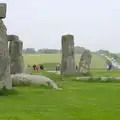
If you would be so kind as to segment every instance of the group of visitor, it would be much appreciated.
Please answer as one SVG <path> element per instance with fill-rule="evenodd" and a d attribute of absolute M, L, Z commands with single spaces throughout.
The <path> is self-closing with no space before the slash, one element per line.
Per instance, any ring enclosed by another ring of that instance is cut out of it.
<path fill-rule="evenodd" d="M 37 71 L 42 70 L 44 70 L 44 65 L 33 65 L 33 69 Z"/>

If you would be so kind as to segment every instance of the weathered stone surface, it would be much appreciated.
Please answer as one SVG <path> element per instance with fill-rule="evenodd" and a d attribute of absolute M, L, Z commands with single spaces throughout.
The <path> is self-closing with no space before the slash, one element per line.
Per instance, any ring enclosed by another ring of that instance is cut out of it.
<path fill-rule="evenodd" d="M 62 53 L 61 68 L 61 74 L 67 75 L 74 74 L 76 72 L 75 67 L 75 58 L 74 43 L 74 37 L 71 35 L 64 35 L 66 36 L 62 36 L 62 43 L 61 41 L 62 45 Z"/>
<path fill-rule="evenodd" d="M 10 75 L 10 63 L 8 49 L 8 41 L 6 31 L 7 31 L 6 27 L 1 19 L 0 20 L 0 89 L 2 89 L 4 87 L 8 89 L 11 89 L 12 87 L 12 81 Z"/>
<path fill-rule="evenodd" d="M 18 73 L 23 73 L 24 71 L 24 65 L 23 60 L 24 62 L 23 57 L 24 56 L 19 56 L 18 61 L 17 59 L 15 60 L 16 59 L 11 59 L 11 68 L 10 66 L 11 72 L 9 73 L 13 74 Z"/>
<path fill-rule="evenodd" d="M 6 17 L 6 15 L 7 5 L 4 3 L 0 3 L 0 19 L 2 19 Z"/>
<path fill-rule="evenodd" d="M 78 77 L 75 79 L 79 80 L 84 81 L 89 81 L 91 78 L 91 76 L 86 76 L 88 77 Z"/>
<path fill-rule="evenodd" d="M 120 82 L 120 77 L 111 76 L 105 77 L 107 76 L 101 76 L 103 77 L 98 76 L 94 77 L 96 76 L 93 76 L 89 77 L 77 77 L 76 79 L 80 81 L 89 82 L 106 82 L 104 83 L 109 82 Z"/>
<path fill-rule="evenodd" d="M 61 90 L 62 89 L 58 87 L 51 79 L 40 75 L 36 75 L 24 74 L 15 74 L 11 75 L 11 76 L 13 83 L 13 85 L 17 86 L 18 85 L 22 85 L 20 84 L 25 85 L 33 84 L 44 85 L 48 85 L 55 89 L 57 89 Z"/>
<path fill-rule="evenodd" d="M 9 46 L 9 55 L 12 56 L 13 59 L 18 59 L 16 58 L 22 55 L 23 43 L 23 42 L 19 40 L 14 40 L 13 38 L 13 41 L 10 41 Z"/>
<path fill-rule="evenodd" d="M 14 41 L 19 40 L 19 37 L 16 35 L 8 35 L 8 41 Z"/>
<path fill-rule="evenodd" d="M 90 68 L 91 61 L 92 55 L 90 51 L 89 50 L 85 50 L 82 54 L 80 58 L 79 67 L 78 72 L 81 74 L 87 74 L 89 72 Z"/>
<path fill-rule="evenodd" d="M 24 60 L 22 55 L 23 43 L 23 42 L 17 39 L 16 40 L 14 39 L 10 41 L 9 46 L 9 53 L 11 60 L 11 67 L 10 68 L 11 74 L 22 73 L 24 72 Z M 12 38 L 16 38 L 18 37 L 14 37 Z M 8 38 L 9 40 L 9 37 Z"/>

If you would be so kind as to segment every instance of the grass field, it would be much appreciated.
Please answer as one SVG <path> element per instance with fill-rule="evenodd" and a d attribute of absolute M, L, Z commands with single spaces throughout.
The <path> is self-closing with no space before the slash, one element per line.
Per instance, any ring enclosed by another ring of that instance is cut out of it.
<path fill-rule="evenodd" d="M 56 74 L 45 72 L 47 71 L 43 71 L 35 72 L 35 71 L 31 74 L 40 74 L 48 77 L 54 80 L 57 84 L 63 88 L 63 90 L 62 91 L 56 90 L 42 86 L 24 86 L 14 88 L 16 89 L 18 93 L 17 94 L 13 94 L 6 96 L 0 96 L 0 120 L 119 120 L 120 118 L 120 83 L 98 83 L 76 82 L 75 77 L 64 77 L 64 81 L 61 81 L 61 76 Z M 31 64 L 37 63 L 35 64 L 45 63 L 46 66 L 52 67 L 52 65 L 58 62 L 60 62 L 60 55 L 26 55 L 24 56 L 25 60 L 25 64 Z M 93 76 L 120 76 L 120 71 L 91 71 Z M 103 58 L 100 57 L 100 58 L 95 55 L 93 55 L 92 64 L 92 68 L 103 68 L 105 63 Z M 76 61 L 79 61 L 79 56 L 76 56 Z M 99 62 L 101 63 L 103 64 L 99 64 Z"/>
<path fill-rule="evenodd" d="M 17 87 L 18 94 L 6 96 L 1 96 L 0 99 L 1 99 L 0 106 L 0 120 L 53 120 L 114 120 L 119 120 L 120 118 L 120 94 L 119 96 L 120 90 L 120 84 L 118 83 L 90 83 L 78 82 L 74 81 L 74 79 L 70 77 L 65 77 L 64 81 L 60 81 L 60 76 L 58 75 L 53 74 L 44 72 L 40 72 L 38 73 L 34 72 L 33 74 L 41 74 L 47 76 L 48 76 L 54 80 L 59 85 L 60 83 L 63 89 L 62 91 L 54 90 L 49 88 L 36 86 L 31 86 L 27 87 L 23 86 L 21 87 Z M 116 73 L 114 72 L 110 72 L 109 75 Z M 98 74 L 99 72 L 94 72 L 94 76 L 96 73 Z"/>
<path fill-rule="evenodd" d="M 56 64 L 60 63 L 61 61 L 61 55 L 59 54 L 43 54 L 35 55 L 31 54 L 33 55 L 29 54 L 31 55 L 24 55 L 24 60 L 26 65 L 41 64 L 43 64 L 44 62 L 45 66 L 45 67 L 49 68 L 54 67 L 55 69 Z M 100 56 L 93 54 L 92 56 L 91 69 L 105 69 L 106 67 L 106 63 L 105 59 Z M 76 64 L 78 64 L 80 59 L 80 55 L 77 55 L 75 56 Z"/>

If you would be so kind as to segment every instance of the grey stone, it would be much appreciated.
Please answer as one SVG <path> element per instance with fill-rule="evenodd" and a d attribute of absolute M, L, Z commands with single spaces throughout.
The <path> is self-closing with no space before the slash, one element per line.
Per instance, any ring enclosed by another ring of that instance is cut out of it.
<path fill-rule="evenodd" d="M 9 54 L 12 58 L 13 59 L 18 59 L 16 58 L 22 55 L 23 43 L 23 42 L 19 40 L 14 40 L 13 38 L 13 41 L 10 41 L 9 46 Z"/>
<path fill-rule="evenodd" d="M 120 77 L 108 76 L 109 77 L 105 76 L 103 76 L 99 77 L 101 76 L 98 76 L 94 77 L 96 76 L 90 77 L 91 76 L 87 76 L 85 77 L 77 77 L 76 79 L 80 81 L 83 81 L 88 82 L 86 81 L 90 82 L 88 81 L 93 82 L 120 82 Z"/>
<path fill-rule="evenodd" d="M 75 73 L 76 72 L 75 67 L 75 56 L 74 43 L 74 39 L 73 35 L 68 35 L 70 34 L 62 36 L 62 42 L 61 40 L 62 48 L 62 53 L 61 68 L 61 74 L 67 75 L 71 75 Z"/>
<path fill-rule="evenodd" d="M 8 46 L 7 31 L 6 27 L 1 19 L 0 20 L 0 89 L 2 89 L 4 87 L 8 89 L 11 89 L 12 87 L 12 81 L 10 75 L 10 62 L 9 57 Z"/>
<path fill-rule="evenodd" d="M 87 76 L 89 77 L 79 77 L 79 80 L 83 81 L 87 81 L 91 80 L 91 76 Z M 78 78 L 77 77 L 77 79 L 78 79 Z"/>
<path fill-rule="evenodd" d="M 23 42 L 15 38 L 19 38 L 15 36 L 14 37 L 12 36 L 13 37 L 9 36 L 8 39 L 11 38 L 9 37 L 14 38 L 12 41 L 12 38 L 9 44 L 9 52 L 11 63 L 11 67 L 10 68 L 11 74 L 22 73 L 24 72 L 24 60 L 22 55 L 23 43 Z"/>
<path fill-rule="evenodd" d="M 8 41 L 14 41 L 19 40 L 19 37 L 16 35 L 8 35 Z"/>
<path fill-rule="evenodd" d="M 89 72 L 90 68 L 91 61 L 92 55 L 90 51 L 89 50 L 85 50 L 82 54 L 80 58 L 79 67 L 78 72 L 81 74 L 87 74 Z"/>
<path fill-rule="evenodd" d="M 6 14 L 7 6 L 5 3 L 0 3 L 0 19 L 6 18 Z"/>
<path fill-rule="evenodd" d="M 44 85 L 51 86 L 52 88 L 62 90 L 62 89 L 57 86 L 53 81 L 54 80 L 50 80 L 52 79 L 39 75 L 35 75 L 25 74 L 21 73 L 23 74 L 15 74 L 11 75 L 12 81 L 13 81 L 13 85 L 17 86 L 18 85 L 24 84 L 25 85 L 33 84 Z"/>

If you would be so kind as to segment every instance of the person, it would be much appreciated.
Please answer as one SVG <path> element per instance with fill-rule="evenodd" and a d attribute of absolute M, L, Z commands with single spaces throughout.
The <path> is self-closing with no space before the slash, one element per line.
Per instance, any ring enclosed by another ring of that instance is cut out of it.
<path fill-rule="evenodd" d="M 56 71 L 59 71 L 60 70 L 60 66 L 58 64 L 56 67 Z"/>
<path fill-rule="evenodd" d="M 56 66 L 56 71 L 58 71 L 58 66 Z"/>
<path fill-rule="evenodd" d="M 108 70 L 111 70 L 112 68 L 112 64 L 109 64 L 108 66 Z"/>
<path fill-rule="evenodd" d="M 37 72 L 40 68 L 39 66 L 36 66 L 36 67 Z"/>
<path fill-rule="evenodd" d="M 78 67 L 76 64 L 76 69 L 77 71 Z"/>
<path fill-rule="evenodd" d="M 40 65 L 40 69 L 43 70 L 44 70 L 44 65 Z"/>
<path fill-rule="evenodd" d="M 35 70 L 36 69 L 36 65 L 33 65 L 33 69 Z"/>

